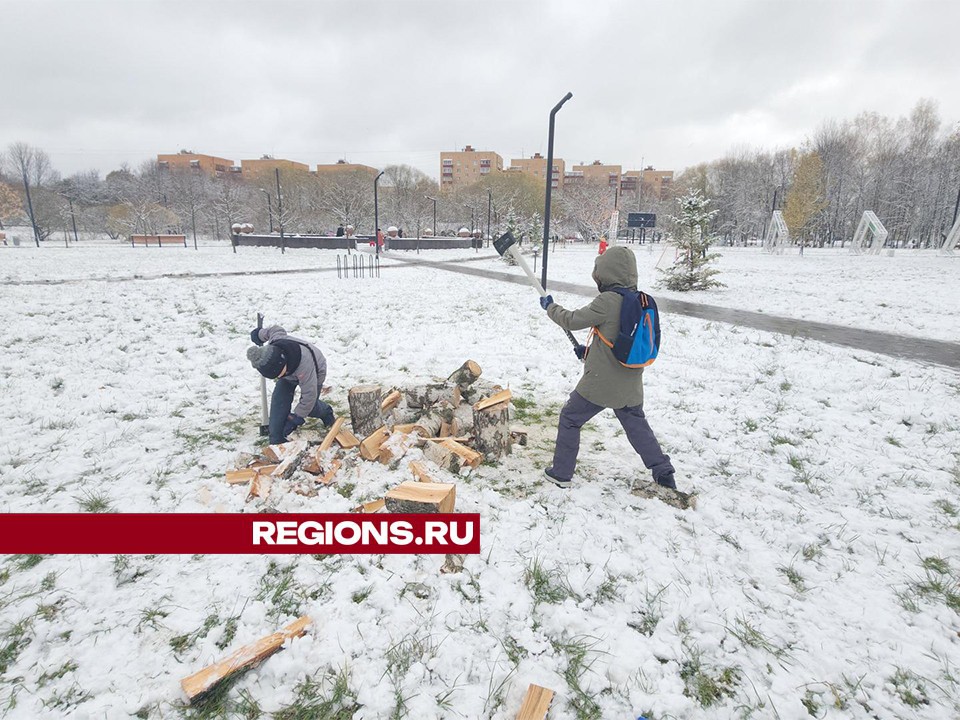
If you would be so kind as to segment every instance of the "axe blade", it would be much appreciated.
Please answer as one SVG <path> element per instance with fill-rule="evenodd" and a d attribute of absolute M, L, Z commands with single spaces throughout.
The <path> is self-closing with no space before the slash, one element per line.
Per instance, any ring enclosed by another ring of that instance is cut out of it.
<path fill-rule="evenodd" d="M 509 248 L 516 244 L 516 239 L 509 230 L 493 242 L 496 251 L 502 256 L 506 253 Z"/>

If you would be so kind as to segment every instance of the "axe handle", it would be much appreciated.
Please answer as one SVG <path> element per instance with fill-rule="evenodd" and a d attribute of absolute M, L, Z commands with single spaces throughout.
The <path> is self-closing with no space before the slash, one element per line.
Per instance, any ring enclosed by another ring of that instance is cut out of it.
<path fill-rule="evenodd" d="M 261 401 L 261 425 L 266 426 L 269 422 L 269 418 L 266 387 L 266 378 L 261 375 L 260 379 Z M 257 315 L 257 328 L 262 330 L 263 324 L 263 315 L 259 313 Z"/>
<path fill-rule="evenodd" d="M 529 278 L 532 284 L 537 290 L 542 298 L 548 295 L 535 275 L 523 256 L 517 251 L 515 246 L 511 246 L 508 250 Z M 563 330 L 575 349 L 579 347 L 580 344 L 570 330 Z"/>

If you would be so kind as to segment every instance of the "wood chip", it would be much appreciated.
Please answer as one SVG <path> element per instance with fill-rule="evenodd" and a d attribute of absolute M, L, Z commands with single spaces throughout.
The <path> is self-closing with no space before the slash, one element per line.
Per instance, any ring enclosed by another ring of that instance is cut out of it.
<path fill-rule="evenodd" d="M 330 449 L 340 433 L 346 418 L 336 418 L 319 447 L 319 452 L 324 452 Z"/>

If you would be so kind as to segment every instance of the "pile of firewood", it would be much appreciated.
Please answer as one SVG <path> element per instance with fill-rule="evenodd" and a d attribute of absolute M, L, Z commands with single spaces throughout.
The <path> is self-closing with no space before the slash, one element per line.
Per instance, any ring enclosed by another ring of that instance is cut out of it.
<path fill-rule="evenodd" d="M 406 483 L 388 493 L 381 504 L 374 502 L 356 508 L 356 512 L 375 512 L 384 507 L 393 512 L 452 512 L 453 484 L 437 483 L 431 463 L 441 470 L 459 475 L 479 466 L 484 460 L 495 461 L 510 453 L 513 440 L 525 444 L 526 432 L 510 429 L 511 390 L 480 380 L 481 369 L 474 361 L 467 361 L 446 379 L 407 388 L 385 388 L 373 385 L 356 386 L 348 391 L 350 414 L 349 429 L 345 417 L 337 418 L 319 445 L 302 440 L 264 447 L 261 456 L 250 458 L 243 467 L 226 472 L 227 483 L 249 485 L 248 500 L 268 497 L 274 480 L 291 477 L 298 470 L 314 477 L 313 485 L 328 485 L 334 482 L 341 468 L 365 461 L 382 463 L 395 469 L 409 449 L 421 447 L 425 461 L 410 463 L 416 483 Z M 428 489 L 418 484 L 424 481 L 450 487 Z"/>

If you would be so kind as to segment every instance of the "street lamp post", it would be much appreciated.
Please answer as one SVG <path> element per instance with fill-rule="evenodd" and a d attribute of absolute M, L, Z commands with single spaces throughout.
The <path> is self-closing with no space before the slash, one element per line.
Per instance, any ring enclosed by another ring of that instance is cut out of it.
<path fill-rule="evenodd" d="M 378 257 L 380 253 L 379 217 L 378 212 L 378 183 L 385 171 L 381 171 L 376 177 L 374 183 L 375 217 L 375 252 Z"/>
<path fill-rule="evenodd" d="M 546 189 L 543 242 L 543 258 L 541 276 L 541 285 L 545 290 L 547 283 L 547 274 L 550 218 L 551 202 L 553 155 L 554 139 L 555 115 L 568 100 L 572 98 L 572 93 L 568 92 L 555 107 L 551 110 L 549 124 L 548 147 L 546 182 Z"/>
<path fill-rule="evenodd" d="M 488 189 L 488 205 L 487 218 L 486 245 L 488 248 L 490 241 L 491 220 L 492 202 L 492 190 Z"/>
<path fill-rule="evenodd" d="M 433 205 L 433 236 L 436 237 L 438 236 L 437 223 L 437 202 L 436 198 L 428 196 L 423 196 L 428 200 L 432 201 Z"/>

